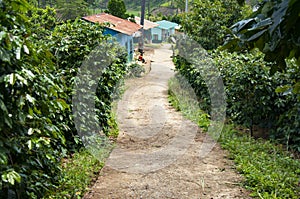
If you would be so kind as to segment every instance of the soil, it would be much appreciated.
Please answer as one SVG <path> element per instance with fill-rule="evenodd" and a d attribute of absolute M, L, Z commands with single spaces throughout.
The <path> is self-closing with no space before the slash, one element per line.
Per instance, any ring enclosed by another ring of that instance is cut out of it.
<path fill-rule="evenodd" d="M 223 150 L 217 143 L 206 157 L 198 156 L 207 134 L 201 132 L 197 125 L 186 119 L 169 104 L 168 97 L 168 81 L 174 74 L 174 66 L 170 58 L 172 52 L 167 44 L 158 49 L 155 49 L 153 55 L 145 54 L 151 61 L 151 71 L 142 78 L 131 79 L 126 82 L 126 90 L 123 98 L 119 101 L 117 114 L 120 131 L 116 146 L 110 155 L 95 184 L 85 196 L 84 199 L 117 198 L 172 198 L 176 199 L 187 198 L 215 199 L 222 198 L 250 198 L 248 192 L 241 185 L 243 179 L 234 168 L 234 163 L 228 157 L 228 152 Z"/>

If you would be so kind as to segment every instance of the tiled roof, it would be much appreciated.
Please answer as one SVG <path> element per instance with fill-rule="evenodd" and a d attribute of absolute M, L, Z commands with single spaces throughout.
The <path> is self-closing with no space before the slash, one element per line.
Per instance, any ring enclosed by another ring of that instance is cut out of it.
<path fill-rule="evenodd" d="M 159 21 L 155 22 L 155 23 L 159 24 L 158 28 L 165 29 L 175 28 L 175 27 L 179 25 L 177 23 L 169 22 L 171 21 L 161 20 L 163 21 Z"/>
<path fill-rule="evenodd" d="M 98 14 L 89 16 L 82 17 L 86 20 L 95 23 L 108 23 L 112 24 L 108 27 L 109 26 L 105 26 L 107 27 L 118 32 L 120 32 L 127 35 L 131 35 L 138 31 L 141 27 L 141 26 L 137 24 L 124 19 L 105 13 L 100 13 L 102 14 Z"/>
<path fill-rule="evenodd" d="M 155 27 L 159 26 L 159 24 L 152 22 L 148 20 L 144 19 L 144 29 L 147 30 L 148 30 Z M 136 16 L 135 15 L 135 20 L 137 24 L 141 24 L 140 23 L 141 18 Z"/>

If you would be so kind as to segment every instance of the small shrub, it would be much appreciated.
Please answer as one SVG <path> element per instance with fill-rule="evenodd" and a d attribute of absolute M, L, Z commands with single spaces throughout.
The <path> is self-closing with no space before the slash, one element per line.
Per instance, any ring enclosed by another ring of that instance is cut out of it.
<path fill-rule="evenodd" d="M 73 198 L 81 198 L 88 189 L 89 185 L 94 181 L 104 164 L 105 163 L 101 162 L 89 153 L 86 149 L 82 149 L 81 151 L 74 154 L 70 157 L 62 160 L 63 167 L 62 168 L 62 172 L 63 178 L 60 180 L 59 185 L 56 189 L 50 191 L 44 198 L 55 199 L 55 198 L 59 199 L 64 198 L 62 199 Z"/>
<path fill-rule="evenodd" d="M 300 192 L 299 182 L 300 178 L 300 161 L 293 158 L 290 153 L 283 150 L 282 145 L 277 146 L 270 142 L 261 139 L 257 140 L 236 131 L 232 125 L 227 125 L 223 131 L 219 140 L 223 148 L 229 150 L 231 158 L 235 161 L 237 170 L 246 178 L 244 184 L 246 188 L 252 191 L 251 195 L 257 197 L 268 199 L 280 198 L 293 199 L 298 199 Z"/>
<path fill-rule="evenodd" d="M 130 78 L 133 77 L 141 77 L 144 72 L 145 74 L 145 68 L 139 64 L 137 63 L 133 63 L 129 65 L 127 74 L 126 76 Z"/>

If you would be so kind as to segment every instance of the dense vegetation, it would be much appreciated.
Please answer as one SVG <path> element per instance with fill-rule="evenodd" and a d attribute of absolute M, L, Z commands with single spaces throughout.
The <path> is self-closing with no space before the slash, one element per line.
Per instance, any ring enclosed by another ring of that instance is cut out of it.
<path fill-rule="evenodd" d="M 128 9 L 135 10 L 140 10 L 141 2 L 140 0 L 124 0 L 125 3 Z M 148 1 L 146 0 L 146 4 L 147 8 L 149 6 L 151 11 L 154 7 L 158 7 L 164 3 L 169 1 L 167 0 L 156 0 Z"/>
<path fill-rule="evenodd" d="M 50 7 L 56 9 L 57 13 L 57 18 L 61 21 L 65 21 L 69 19 L 73 20 L 77 17 L 82 17 L 87 15 L 100 13 L 102 12 L 106 12 L 122 18 L 129 18 L 133 19 L 135 15 L 136 16 L 140 16 L 141 12 L 141 1 L 133 0 L 135 1 L 121 0 L 75 0 L 71 1 L 65 0 L 31 0 L 30 2 L 37 7 L 42 8 Z M 184 10 L 184 2 L 179 0 L 174 0 L 170 1 L 164 0 L 158 0 L 152 1 L 146 1 L 146 17 L 152 21 L 156 21 L 164 19 L 167 19 L 175 22 L 179 22 L 180 18 L 174 10 Z"/>
<path fill-rule="evenodd" d="M 100 126 L 104 135 L 109 136 L 116 133 L 117 128 L 112 111 L 112 102 L 118 93 L 117 86 L 127 72 L 125 52 L 108 37 L 102 35 L 102 26 L 87 23 L 75 18 L 89 13 L 88 8 L 99 8 L 108 1 L 77 0 L 73 1 L 53 0 L 35 1 L 15 0 L 2 0 L 0 4 L 1 12 L 0 41 L 0 161 L 1 187 L 0 198 L 41 198 L 50 192 L 54 194 L 53 198 L 81 196 L 91 177 L 85 171 L 99 169 L 102 165 L 84 151 L 75 154 L 72 159 L 65 159 L 83 146 L 79 136 L 74 116 L 87 121 L 82 122 L 78 129 L 91 130 L 87 127 L 93 122 Z M 223 134 L 221 140 L 224 147 L 231 151 L 241 173 L 246 174 L 246 185 L 258 196 L 269 198 L 279 197 L 286 198 L 296 198 L 299 193 L 299 164 L 283 151 L 281 146 L 300 152 L 300 113 L 299 80 L 300 79 L 298 33 L 294 28 L 299 22 L 299 16 L 294 14 L 299 1 L 267 1 L 247 20 L 236 23 L 251 12 L 247 7 L 240 7 L 234 1 L 218 0 L 208 1 L 194 0 L 193 10 L 184 16 L 182 23 L 183 30 L 206 49 L 212 50 L 208 54 L 220 72 L 226 87 L 228 119 L 249 129 L 254 136 L 256 128 L 264 132 L 259 136 L 272 138 L 282 144 L 278 148 L 268 142 L 238 135 L 232 128 Z M 191 50 L 192 46 L 188 45 L 179 49 L 179 54 L 174 59 L 178 71 L 187 78 L 194 89 L 201 104 L 201 111 L 196 111 L 192 118 L 207 130 L 211 103 L 209 93 L 199 70 L 194 64 L 179 56 Z M 79 111 L 90 108 L 79 103 L 74 107 L 74 96 L 84 96 L 83 100 L 91 100 L 95 102 L 95 110 L 93 115 L 86 115 Z M 229 27 L 234 24 L 232 32 L 235 36 L 233 41 L 228 38 L 226 47 L 232 50 L 243 50 L 238 53 L 223 51 L 218 47 L 223 44 Z M 81 166 L 85 169 L 80 175 L 81 180 L 73 179 L 73 174 L 80 170 Z M 140 68 L 134 66 L 131 75 L 142 72 Z M 125 1 L 126 5 L 140 5 L 137 1 Z M 81 79 L 76 76 L 82 72 L 89 78 Z M 150 6 L 159 4 L 167 1 L 151 1 Z M 59 185 L 63 194 L 54 193 Z M 92 88 L 96 88 L 94 96 L 89 95 Z M 283 34 L 278 41 L 278 34 L 282 28 Z M 257 46 L 263 53 L 255 50 L 249 50 Z M 77 163 L 77 161 L 85 162 L 86 166 Z M 63 189 L 73 190 L 65 193 Z M 193 57 L 198 62 L 200 57 Z M 258 15 L 263 18 L 254 18 Z M 49 5 L 54 8 L 45 7 Z"/>
<path fill-rule="evenodd" d="M 110 62 L 98 78 L 94 80 L 98 85 L 96 96 L 96 106 L 95 117 L 105 133 L 109 135 L 110 130 L 115 127 L 114 119 L 111 114 L 111 103 L 113 99 L 116 87 L 128 69 L 125 64 L 126 56 L 122 49 L 112 42 L 110 37 L 102 36 L 102 27 L 79 20 L 69 21 L 62 23 L 57 23 L 55 10 L 50 8 L 44 9 L 38 9 L 29 4 L 24 0 L 5 1 L 0 1 L 1 15 L 0 38 L 1 42 L 0 49 L 1 66 L 0 73 L 0 132 L 0 167 L 1 179 L 0 183 L 1 189 L 0 198 L 40 198 L 48 191 L 55 188 L 65 175 L 61 171 L 61 162 L 64 157 L 80 148 L 82 145 L 75 129 L 72 101 L 74 83 L 80 81 L 75 77 L 82 63 L 99 64 L 98 60 L 91 56 L 94 48 L 100 45 L 105 49 L 105 56 Z M 83 62 L 88 59 L 91 62 Z"/>
<path fill-rule="evenodd" d="M 285 150 L 291 150 L 297 154 L 300 150 L 300 104 L 299 81 L 300 74 L 299 59 L 299 44 L 295 38 L 299 38 L 299 32 L 295 28 L 299 22 L 298 11 L 294 5 L 298 5 L 299 1 L 264 1 L 256 12 L 252 13 L 247 7 L 239 7 L 235 1 L 216 0 L 208 2 L 196 0 L 192 11 L 184 16 L 182 23 L 183 30 L 187 33 L 189 37 L 183 37 L 176 42 L 176 50 L 177 54 L 174 58 L 176 69 L 190 84 L 197 96 L 200 106 L 199 112 L 192 106 L 193 111 L 187 106 L 182 105 L 173 98 L 172 103 L 180 109 L 187 108 L 183 112 L 207 130 L 208 120 L 206 113 L 210 115 L 212 106 L 211 98 L 219 94 L 209 89 L 205 77 L 209 76 L 213 77 L 217 73 L 213 70 L 208 71 L 207 66 L 214 65 L 222 78 L 226 94 L 226 108 L 227 122 L 233 122 L 234 126 L 227 126 L 219 139 L 223 147 L 231 152 L 230 157 L 236 162 L 237 170 L 245 176 L 245 187 L 252 191 L 251 195 L 262 198 L 299 198 L 299 160 Z M 195 40 L 207 50 L 205 53 L 195 45 Z M 235 129 L 243 129 L 241 132 Z M 226 40 L 226 45 L 222 46 Z"/>
<path fill-rule="evenodd" d="M 252 136 L 255 129 L 259 129 L 262 133 L 258 136 L 273 138 L 287 146 L 287 148 L 300 151 L 300 113 L 299 115 L 300 103 L 299 92 L 296 92 L 298 87 L 294 85 L 294 90 L 291 89 L 296 82 L 300 75 L 299 62 L 295 59 L 291 58 L 285 61 L 285 72 L 273 70 L 275 65 L 280 63 L 266 61 L 264 54 L 260 53 L 256 50 L 248 51 L 244 47 L 244 52 L 234 53 L 220 50 L 209 51 L 209 55 L 214 61 L 222 76 L 227 97 L 227 114 L 228 118 L 249 128 Z M 232 25 L 238 20 L 249 13 L 249 11 L 244 12 L 240 9 L 235 1 L 230 1 L 216 0 L 210 3 L 212 6 L 205 5 L 204 1 L 195 1 L 194 9 L 184 17 L 183 28 L 191 37 L 202 45 L 206 49 L 214 49 L 223 44 L 226 28 Z M 197 65 L 199 57 L 193 57 L 194 62 L 188 61 L 181 56 L 191 51 L 193 46 L 189 46 L 189 42 L 184 46 L 180 45 L 178 55 L 174 60 L 176 65 L 176 69 L 188 79 L 199 98 L 203 109 L 210 112 L 210 97 L 205 82 Z M 236 10 L 231 12 L 214 12 L 217 10 L 221 11 L 225 8 L 228 10 Z M 197 16 L 201 16 L 202 20 L 198 20 Z M 284 16 L 278 15 L 279 18 Z M 283 23 L 284 21 L 277 19 Z"/>
<path fill-rule="evenodd" d="M 45 8 L 46 6 L 55 7 L 63 9 L 64 8 L 71 7 L 71 11 L 70 9 L 69 11 L 71 15 L 73 11 L 73 15 L 76 14 L 74 11 L 81 10 L 87 7 L 93 9 L 105 10 L 107 9 L 109 0 L 75 0 L 71 1 L 63 0 L 37 0 L 35 1 L 31 1 L 35 3 L 37 7 Z M 168 1 L 167 5 L 177 6 L 178 2 L 181 2 L 178 0 L 174 0 L 170 1 L 166 0 L 153 0 L 149 1 L 147 0 L 146 3 L 147 9 L 149 5 L 150 10 L 161 6 Z M 141 1 L 139 0 L 122 0 L 125 4 L 127 9 L 131 10 L 140 11 Z"/>
<path fill-rule="evenodd" d="M 257 198 L 272 199 L 276 198 L 297 199 L 300 193 L 299 181 L 300 177 L 300 161 L 294 158 L 292 154 L 288 153 L 282 145 L 276 145 L 272 142 L 261 139 L 255 139 L 242 132 L 240 127 L 230 123 L 231 124 L 226 124 L 218 140 L 223 148 L 230 152 L 228 158 L 232 159 L 238 172 L 244 175 L 245 179 L 242 183 L 244 187 L 251 190 L 250 196 Z M 203 129 L 201 130 L 206 131 L 210 124 L 209 116 L 201 109 L 194 95 L 190 93 L 191 89 L 186 82 L 186 79 L 179 74 L 169 80 L 169 100 L 174 107 L 182 112 L 184 116 L 198 124 Z"/>
<path fill-rule="evenodd" d="M 272 199 L 276 198 L 293 199 L 299 198 L 300 190 L 299 183 L 300 169 L 300 161 L 296 159 L 289 153 L 285 149 L 282 145 L 275 145 L 272 142 L 261 139 L 255 139 L 239 132 L 231 126 L 226 126 L 221 135 L 220 142 L 223 148 L 227 149 L 230 153 L 230 158 L 234 160 L 238 172 L 245 176 L 244 186 L 253 192 L 250 195 L 257 198 Z"/>
<path fill-rule="evenodd" d="M 299 66 L 300 60 L 299 38 L 300 34 L 297 28 L 300 24 L 299 13 L 300 2 L 296 0 L 288 0 L 280 1 L 270 0 L 268 1 L 263 1 L 254 13 L 253 13 L 246 19 L 240 21 L 231 27 L 231 33 L 226 42 L 225 47 L 232 50 L 240 50 L 257 48 L 265 54 L 265 61 L 274 61 L 277 63 L 273 65 L 273 71 L 280 70 L 284 70 L 286 65 L 285 58 L 296 58 Z"/>
<path fill-rule="evenodd" d="M 283 94 L 276 92 L 280 86 L 290 84 L 295 76 L 299 75 L 299 69 L 293 60 L 288 63 L 286 74 L 277 72 L 274 76 L 270 74 L 271 65 L 263 60 L 263 55 L 258 52 L 245 53 L 241 54 L 217 50 L 211 53 L 215 65 L 221 73 L 227 98 L 227 116 L 232 120 L 249 128 L 252 136 L 254 129 L 260 128 L 266 132 L 259 136 L 267 137 L 268 130 L 271 137 L 276 138 L 292 149 L 299 150 L 299 116 L 298 112 L 299 106 L 299 102 L 296 94 L 291 93 L 287 94 Z M 202 77 L 202 71 L 196 66 L 187 62 L 178 55 L 174 60 L 178 71 L 186 77 L 190 82 L 201 102 L 201 107 L 205 110 L 210 111 L 210 96 L 207 89 L 206 83 Z M 189 47 L 183 50 L 189 51 Z"/>
<path fill-rule="evenodd" d="M 183 17 L 181 25 L 184 32 L 188 33 L 193 39 L 201 44 L 203 48 L 208 50 L 213 49 L 223 44 L 226 33 L 226 28 L 229 27 L 239 20 L 241 17 L 249 12 L 249 7 L 243 8 L 239 6 L 235 0 L 223 1 L 224 0 L 203 1 L 197 0 L 199 1 L 194 1 L 192 11 L 185 15 Z"/>

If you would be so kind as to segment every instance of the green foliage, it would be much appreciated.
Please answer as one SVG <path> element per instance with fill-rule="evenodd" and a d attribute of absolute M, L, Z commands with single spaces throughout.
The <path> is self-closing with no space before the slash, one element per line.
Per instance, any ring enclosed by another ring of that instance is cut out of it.
<path fill-rule="evenodd" d="M 29 16 L 30 18 L 31 28 L 32 32 L 34 32 L 37 34 L 34 35 L 39 36 L 45 36 L 50 33 L 50 32 L 56 25 L 57 21 L 56 14 L 57 14 L 54 8 L 48 7 L 47 7 L 44 9 L 37 8 L 32 10 L 31 11 Z M 41 32 L 44 31 L 46 32 Z"/>
<path fill-rule="evenodd" d="M 62 78 L 70 85 L 65 87 L 65 91 L 69 96 L 69 103 L 71 103 L 72 92 L 74 84 L 74 78 L 78 71 L 79 67 L 89 67 L 89 61 L 87 66 L 83 65 L 83 61 L 91 59 L 95 64 L 93 68 L 97 67 L 98 73 L 95 71 L 90 71 L 89 73 L 99 74 L 99 77 L 92 78 L 90 81 L 95 83 L 95 79 L 99 81 L 96 94 L 97 98 L 96 101 L 97 101 L 96 105 L 99 118 L 100 124 L 106 134 L 109 133 L 109 122 L 111 118 L 110 112 L 111 108 L 111 102 L 117 87 L 120 81 L 126 73 L 126 54 L 119 46 L 111 42 L 107 42 L 107 39 L 112 39 L 103 36 L 102 33 L 103 28 L 95 23 L 94 25 L 77 19 L 75 22 L 67 22 L 62 25 L 57 26 L 54 30 L 51 36 L 50 49 L 56 56 L 56 61 L 59 65 L 62 74 Z M 103 60 L 111 61 L 106 69 L 102 70 L 106 63 L 101 62 L 101 57 L 98 57 L 105 53 L 102 52 L 107 52 L 103 58 Z M 66 116 L 66 118 L 71 117 L 72 112 L 70 111 Z M 71 127 L 74 127 L 72 123 L 67 125 Z M 66 137 L 72 137 L 72 134 Z"/>
<path fill-rule="evenodd" d="M 238 22 L 231 27 L 231 37 L 228 38 L 224 47 L 233 50 L 237 50 L 259 48 L 265 55 L 265 60 L 270 61 L 274 61 L 278 64 L 273 65 L 273 71 L 286 69 L 285 58 L 291 58 L 295 57 L 298 61 L 297 65 L 300 64 L 299 32 L 297 28 L 300 24 L 300 18 L 299 13 L 300 1 L 294 0 L 283 0 L 279 1 L 275 0 L 268 0 L 262 2 L 256 12 L 252 14 L 249 18 Z"/>
<path fill-rule="evenodd" d="M 71 19 L 73 20 L 77 18 L 80 18 L 86 15 L 88 15 L 89 12 L 88 5 L 85 0 L 74 0 L 70 1 L 62 0 L 57 0 L 56 7 L 59 9 L 57 10 L 59 19 L 64 21 L 67 20 Z"/>
<path fill-rule="evenodd" d="M 203 48 L 208 49 L 215 49 L 224 42 L 224 37 L 226 34 L 226 27 L 228 27 L 235 23 L 238 19 L 242 17 L 244 12 L 249 9 L 248 7 L 242 8 L 237 4 L 236 0 L 218 0 L 208 1 L 196 0 L 193 5 L 193 9 L 188 13 L 184 17 L 181 24 L 183 31 L 190 35 L 193 39 L 201 44 Z"/>
<path fill-rule="evenodd" d="M 222 146 L 230 152 L 230 157 L 235 161 L 237 170 L 243 175 L 244 175 L 246 180 L 244 184 L 246 188 L 252 191 L 251 195 L 254 196 L 266 199 L 282 198 L 291 199 L 297 199 L 300 193 L 300 189 L 298 184 L 300 179 L 300 164 L 299 160 L 294 159 L 291 155 L 283 150 L 281 146 L 276 146 L 268 141 L 260 140 L 256 140 L 250 137 L 241 134 L 234 130 L 232 126 L 227 126 L 222 133 L 220 139 Z"/>
<path fill-rule="evenodd" d="M 126 19 L 129 16 L 127 15 L 126 14 L 126 10 L 127 12 L 125 4 L 123 0 L 109 0 L 107 7 L 107 12 L 112 15 L 122 18 Z"/>
<path fill-rule="evenodd" d="M 185 1 L 179 0 L 174 0 L 175 5 L 173 5 L 177 8 L 178 8 L 183 11 L 185 10 Z M 190 1 L 189 2 L 190 4 Z"/>
<path fill-rule="evenodd" d="M 129 64 L 128 70 L 129 70 L 127 74 L 127 77 L 141 77 L 144 72 L 145 74 L 145 68 L 139 64 L 138 63 L 134 63 L 130 65 Z"/>
<path fill-rule="evenodd" d="M 268 0 L 261 3 L 257 11 L 251 15 L 248 19 L 243 20 L 235 24 L 231 28 L 231 37 L 228 38 L 223 48 L 227 48 L 234 51 L 240 50 L 257 48 L 265 54 L 264 60 L 273 62 L 271 73 L 273 74 L 277 71 L 284 71 L 289 77 L 289 81 L 279 86 L 276 91 L 285 97 L 298 96 L 298 101 L 290 103 L 291 105 L 277 120 L 277 128 L 276 133 L 272 136 L 280 139 L 288 146 L 292 143 L 296 150 L 300 151 L 299 138 L 299 110 L 300 92 L 299 69 L 300 61 L 299 32 L 296 27 L 298 27 L 300 22 L 299 17 L 299 11 L 300 1 L 292 0 L 278 1 Z M 277 80 L 282 80 L 281 78 Z"/>
<path fill-rule="evenodd" d="M 277 92 L 279 87 L 288 87 L 293 83 L 294 79 L 300 75 L 299 70 L 295 62 L 289 62 L 286 73 L 277 73 L 270 76 L 270 65 L 263 60 L 263 54 L 257 51 L 241 54 L 217 50 L 211 54 L 215 63 L 215 67 L 219 70 L 225 87 L 227 107 L 227 116 L 238 124 L 244 125 L 250 129 L 252 136 L 253 132 L 253 126 L 269 129 L 271 137 L 277 139 L 286 144 L 288 148 L 298 150 L 300 145 L 299 138 L 299 106 L 300 102 L 297 97 L 297 93 L 291 92 Z M 191 46 L 178 48 L 178 54 L 174 59 L 176 70 L 188 80 L 197 95 L 201 109 L 210 113 L 211 109 L 211 99 L 215 93 L 209 93 L 206 82 L 203 75 L 208 73 L 200 69 L 198 61 L 191 62 L 183 58 L 186 52 L 194 48 Z M 209 71 L 208 74 L 213 74 L 215 71 Z M 200 51 L 195 49 L 192 51 Z"/>
<path fill-rule="evenodd" d="M 76 153 L 71 157 L 62 160 L 62 171 L 63 177 L 60 181 L 57 189 L 51 190 L 44 198 L 54 199 L 55 198 L 59 199 L 76 198 L 81 198 L 87 190 L 88 186 L 95 180 L 95 178 L 100 171 L 104 164 L 100 162 L 86 150 L 81 150 L 80 152 Z"/>
<path fill-rule="evenodd" d="M 300 175 L 300 161 L 293 158 L 293 155 L 283 150 L 282 145 L 277 146 L 269 141 L 261 140 L 263 139 L 256 140 L 236 130 L 233 125 L 225 125 L 225 126 L 218 141 L 221 143 L 222 147 L 230 152 L 230 156 L 235 162 L 236 168 L 245 178 L 244 186 L 248 189 L 252 191 L 251 196 L 263 198 L 265 199 L 284 198 L 289 199 L 298 198 L 300 191 L 299 185 Z M 195 102 L 194 97 L 187 92 L 188 91 L 187 84 L 178 81 L 178 74 L 176 79 L 169 80 L 169 99 L 171 103 L 177 110 L 181 110 L 184 116 L 198 124 L 202 128 L 206 129 L 209 124 L 209 119 L 203 112 Z"/>
<path fill-rule="evenodd" d="M 216 53 L 215 60 L 222 72 L 222 76 L 226 89 L 228 106 L 227 107 L 227 112 L 229 116 L 240 124 L 244 124 L 249 128 L 253 125 L 257 125 L 264 121 L 266 127 L 267 126 L 271 127 L 271 122 L 275 120 L 277 115 L 280 115 L 280 111 L 276 111 L 276 107 L 274 103 L 279 96 L 275 91 L 277 82 L 269 76 L 269 68 L 262 58 L 262 54 L 247 53 L 249 54 L 231 54 L 227 52 L 220 52 L 220 54 Z"/>
<path fill-rule="evenodd" d="M 207 131 L 210 124 L 209 115 L 203 111 L 199 108 L 199 102 L 198 102 L 194 92 L 187 81 L 183 77 L 178 74 L 177 73 L 175 77 L 170 79 L 168 83 L 169 90 L 168 91 L 169 95 L 168 97 L 169 101 L 172 105 L 177 111 L 181 111 L 185 117 L 198 124 L 205 132 Z"/>
<path fill-rule="evenodd" d="M 92 51 L 95 48 L 105 39 L 102 33 L 103 28 L 97 24 L 92 25 L 90 23 L 79 20 L 75 20 L 74 22 L 68 21 L 61 25 L 57 25 L 53 31 L 49 38 L 44 38 L 50 40 L 48 46 L 50 46 L 50 50 L 55 56 L 57 63 L 60 69 L 71 70 L 72 68 L 77 69 L 81 66 L 82 62 Z M 76 72 L 72 73 L 76 75 Z"/>
<path fill-rule="evenodd" d="M 294 0 L 288 0 L 280 1 L 268 0 L 261 3 L 257 11 L 251 15 L 248 19 L 243 20 L 235 24 L 231 28 L 231 35 L 227 40 L 223 48 L 237 51 L 240 50 L 257 48 L 265 54 L 264 60 L 273 62 L 271 73 L 273 74 L 277 71 L 287 71 L 291 78 L 290 79 L 291 84 L 280 85 L 281 87 L 277 91 L 281 93 L 290 93 L 293 95 L 297 95 L 299 101 L 294 106 L 283 115 L 281 115 L 279 121 L 280 125 L 277 129 L 277 135 L 282 138 L 289 144 L 292 136 L 292 139 L 299 143 L 299 122 L 294 122 L 299 120 L 300 82 L 299 77 L 300 54 L 299 41 L 299 32 L 297 28 L 300 24 L 299 9 L 300 1 Z M 288 63 L 293 62 L 295 66 L 294 66 L 292 74 Z M 291 128 L 287 125 L 283 125 L 284 122 L 293 124 Z M 296 146 L 297 150 L 299 150 L 300 146 Z"/>
<path fill-rule="evenodd" d="M 299 150 L 299 115 L 297 112 L 299 109 L 300 102 L 297 98 L 297 94 L 293 93 L 285 94 L 276 92 L 278 87 L 290 85 L 294 78 L 300 74 L 295 62 L 291 62 L 288 64 L 286 73 L 277 73 L 273 75 L 270 75 L 271 66 L 263 60 L 263 54 L 256 52 L 240 54 L 234 53 L 232 54 L 225 51 L 223 52 L 216 52 L 214 55 L 214 59 L 221 72 L 226 89 L 227 99 L 227 113 L 233 120 L 250 128 L 252 134 L 252 126 L 255 125 L 270 129 L 272 137 L 276 137 L 289 147 Z"/>
<path fill-rule="evenodd" d="M 1 198 L 31 196 L 40 196 L 49 188 L 54 185 L 55 181 L 59 178 L 59 158 L 64 150 L 65 139 L 60 129 L 64 128 L 64 124 L 57 125 L 53 123 L 54 119 L 54 113 L 58 115 L 62 114 L 69 106 L 65 100 L 66 96 L 62 93 L 62 88 L 59 84 L 60 80 L 54 76 L 54 67 L 49 59 L 48 55 L 43 54 L 43 50 L 37 51 L 38 47 L 31 41 L 28 20 L 25 14 L 31 8 L 26 1 L 18 0 L 14 1 L 1 1 L 0 5 L 1 9 L 1 43 L 0 51 L 1 55 L 0 84 L 1 89 L 0 98 L 1 115 L 0 130 L 0 151 L 1 163 L 0 167 L 1 173 Z"/>
<path fill-rule="evenodd" d="M 0 38 L 1 42 L 0 49 L 0 114 L 0 168 L 1 178 L 0 183 L 1 189 L 0 198 L 40 198 L 48 191 L 56 187 L 62 179 L 61 166 L 61 159 L 80 146 L 80 141 L 76 134 L 73 115 L 72 96 L 75 77 L 80 66 L 96 46 L 102 44 L 110 62 L 98 84 L 97 103 L 98 117 L 98 123 L 109 132 L 111 124 L 115 129 L 114 119 L 110 114 L 114 91 L 119 81 L 127 71 L 125 63 L 126 54 L 108 38 L 102 35 L 102 27 L 80 21 L 68 22 L 58 25 L 55 19 L 55 11 L 51 8 L 37 10 L 22 0 L 0 1 L 1 15 Z"/>
<path fill-rule="evenodd" d="M 125 4 L 127 8 L 132 10 L 136 10 L 140 11 L 141 1 L 142 0 L 124 0 Z M 153 0 L 149 1 L 146 1 L 146 8 L 150 7 L 150 11 L 154 9 L 153 8 L 159 7 L 160 6 L 164 3 L 170 1 L 168 0 Z"/>

